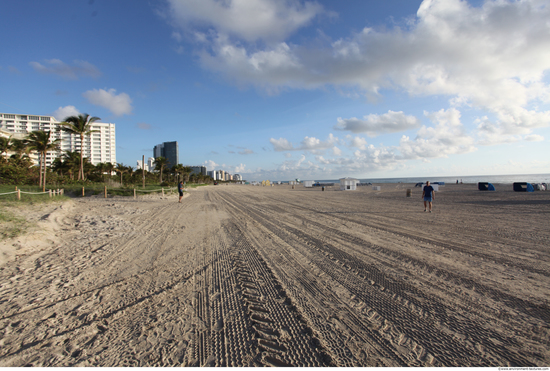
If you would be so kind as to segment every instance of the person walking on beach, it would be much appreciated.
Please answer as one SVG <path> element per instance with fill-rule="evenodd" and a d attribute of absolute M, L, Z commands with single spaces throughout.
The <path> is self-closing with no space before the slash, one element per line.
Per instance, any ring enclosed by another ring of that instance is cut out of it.
<path fill-rule="evenodd" d="M 433 187 L 431 186 L 429 181 L 427 181 L 425 186 L 423 188 L 422 197 L 424 201 L 424 208 L 425 206 L 424 212 L 428 211 L 427 210 L 427 206 L 429 206 L 429 211 L 431 214 L 432 210 L 432 202 L 435 198 L 435 192 Z"/>
<path fill-rule="evenodd" d="M 180 204 L 183 197 L 183 193 L 184 189 L 183 181 L 180 181 L 178 185 L 179 199 L 178 203 L 179 202 Z"/>

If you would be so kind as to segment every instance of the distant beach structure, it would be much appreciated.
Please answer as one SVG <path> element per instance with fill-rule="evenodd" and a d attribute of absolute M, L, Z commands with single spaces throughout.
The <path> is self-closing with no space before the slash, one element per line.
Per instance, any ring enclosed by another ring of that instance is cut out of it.
<path fill-rule="evenodd" d="M 534 188 L 532 184 L 524 182 L 517 182 L 513 183 L 513 190 L 516 192 L 534 192 Z"/>
<path fill-rule="evenodd" d="M 348 178 L 342 178 L 338 181 L 340 181 L 340 190 L 356 190 L 357 184 L 359 181 L 358 179 L 352 178 L 346 177 Z"/>
<path fill-rule="evenodd" d="M 430 184 L 434 190 L 434 191 L 438 192 L 439 190 L 440 185 L 436 183 L 432 183 Z M 428 183 L 423 183 L 421 187 L 423 190 L 424 188 L 427 184 Z"/>
<path fill-rule="evenodd" d="M 494 191 L 496 190 L 492 183 L 484 182 L 479 182 L 478 185 L 478 190 L 483 191 Z"/>

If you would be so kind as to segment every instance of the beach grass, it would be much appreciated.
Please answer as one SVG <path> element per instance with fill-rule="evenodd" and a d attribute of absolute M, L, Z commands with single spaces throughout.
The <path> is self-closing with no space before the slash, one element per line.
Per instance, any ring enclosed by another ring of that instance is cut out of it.
<path fill-rule="evenodd" d="M 30 227 L 32 223 L 23 218 L 18 217 L 3 208 L 0 208 L 0 241 L 9 238 L 13 238 L 24 234 L 26 230 Z"/>
<path fill-rule="evenodd" d="M 0 185 L 0 205 L 5 206 L 16 206 L 22 204 L 45 203 L 56 201 L 65 200 L 69 197 L 61 196 L 49 197 L 49 193 L 43 193 L 41 187 L 37 186 L 16 186 L 21 192 L 21 197 L 19 201 L 17 198 L 17 193 L 10 193 L 16 190 L 15 186 L 9 185 Z"/>
<path fill-rule="evenodd" d="M 16 193 L 9 193 L 15 191 L 15 186 L 9 185 L 0 185 L 0 240 L 17 237 L 24 234 L 34 224 L 25 218 L 17 215 L 17 210 L 43 204 L 69 200 L 69 197 L 60 195 L 50 198 L 48 193 L 42 193 L 42 188 L 38 186 L 20 186 L 16 187 L 21 191 L 21 199 L 18 201 Z"/>

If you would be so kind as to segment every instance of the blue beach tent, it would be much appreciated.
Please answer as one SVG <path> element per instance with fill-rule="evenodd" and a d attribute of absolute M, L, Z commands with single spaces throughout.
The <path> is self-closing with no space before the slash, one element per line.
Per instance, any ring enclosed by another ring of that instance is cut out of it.
<path fill-rule="evenodd" d="M 534 192 L 534 188 L 532 184 L 524 182 L 517 182 L 513 183 L 513 190 L 516 192 Z"/>
<path fill-rule="evenodd" d="M 479 182 L 478 185 L 478 190 L 483 191 L 496 191 L 495 187 L 490 183 L 486 182 Z"/>

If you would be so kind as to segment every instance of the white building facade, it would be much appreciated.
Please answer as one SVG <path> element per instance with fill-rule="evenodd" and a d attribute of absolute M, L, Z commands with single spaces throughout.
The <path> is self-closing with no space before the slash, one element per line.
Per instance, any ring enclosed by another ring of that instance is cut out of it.
<path fill-rule="evenodd" d="M 155 166 L 155 160 L 153 157 L 149 157 L 147 161 L 144 165 L 145 172 L 146 171 L 152 172 L 154 170 Z M 142 168 L 142 160 L 137 160 L 137 164 L 136 169 L 141 170 Z"/>
<path fill-rule="evenodd" d="M 33 131 L 39 130 L 50 131 L 52 140 L 61 139 L 60 143 L 61 151 L 48 152 L 46 158 L 46 165 L 50 166 L 55 159 L 62 156 L 65 151 L 76 151 L 80 152 L 80 136 L 63 132 L 60 129 L 60 122 L 56 120 L 53 116 L 31 115 L 0 113 L 0 129 L 6 132 L 22 135 L 26 135 Z M 94 122 L 91 128 L 96 132 L 84 138 L 83 151 L 83 156 L 89 159 L 87 160 L 94 165 L 107 162 L 116 163 L 116 147 L 115 124 Z"/>

